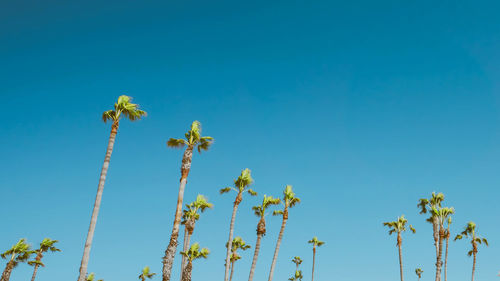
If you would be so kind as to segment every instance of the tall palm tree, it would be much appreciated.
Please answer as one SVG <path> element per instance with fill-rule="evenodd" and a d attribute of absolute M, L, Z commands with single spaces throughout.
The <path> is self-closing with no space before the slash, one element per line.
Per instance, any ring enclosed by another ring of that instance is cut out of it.
<path fill-rule="evenodd" d="M 433 207 L 431 211 L 434 218 L 436 218 L 438 224 L 439 244 L 438 242 L 439 247 L 439 251 L 437 259 L 436 268 L 436 280 L 439 281 L 441 280 L 442 260 L 442 256 L 443 240 L 446 239 L 446 231 L 444 226 L 449 216 L 454 215 L 454 208 L 443 207 L 441 208 L 437 207 Z"/>
<path fill-rule="evenodd" d="M 415 268 L 415 272 L 418 278 L 419 281 L 421 278 L 422 273 L 424 272 L 421 268 L 417 268 L 416 270 Z"/>
<path fill-rule="evenodd" d="M 85 277 L 87 273 L 87 269 L 90 256 L 90 252 L 99 211 L 106 177 L 119 125 L 120 119 L 124 117 L 132 121 L 141 119 L 141 117 L 146 116 L 146 112 L 139 109 L 139 105 L 131 103 L 132 98 L 122 94 L 118 99 L 114 106 L 114 110 L 105 111 L 102 116 L 103 122 L 111 121 L 112 123 L 110 136 L 108 141 L 108 145 L 103 165 L 101 171 L 98 187 L 93 210 L 85 244 L 84 246 L 84 250 L 79 273 L 78 281 L 85 281 Z"/>
<path fill-rule="evenodd" d="M 190 130 L 185 135 L 185 139 L 175 139 L 173 138 L 169 139 L 167 143 L 168 147 L 179 148 L 186 146 L 182 159 L 180 183 L 176 209 L 171 237 L 163 258 L 162 281 L 170 281 L 171 272 L 174 260 L 178 242 L 177 242 L 181 220 L 184 192 L 187 181 L 187 179 L 191 166 L 193 151 L 196 147 L 199 153 L 208 150 L 213 142 L 213 138 L 207 136 L 203 137 L 201 123 L 197 121 L 194 121 L 191 126 Z"/>
<path fill-rule="evenodd" d="M 0 257 L 4 259 L 8 259 L 8 261 L 0 279 L 0 281 L 9 281 L 12 271 L 19 263 L 26 262 L 34 252 L 31 248 L 31 245 L 27 244 L 26 239 L 21 239 L 8 250 L 0 255 Z"/>
<path fill-rule="evenodd" d="M 240 249 L 244 251 L 250 248 L 251 246 L 246 244 L 246 243 L 240 236 L 234 238 L 231 244 L 231 255 L 230 259 L 231 267 L 231 271 L 229 281 L 232 281 L 233 274 L 234 272 L 234 268 L 235 262 L 241 258 L 237 251 Z M 227 244 L 226 247 L 228 246 Z"/>
<path fill-rule="evenodd" d="M 447 220 L 447 228 L 445 233 L 446 245 L 445 256 L 444 271 L 445 281 L 447 281 L 447 267 L 448 253 L 450 234 L 451 236 L 450 230 L 450 226 L 452 222 L 452 220 L 451 215 L 450 215 Z"/>
<path fill-rule="evenodd" d="M 303 277 L 302 272 L 299 268 L 300 264 L 303 262 L 301 258 L 299 256 L 295 256 L 291 261 L 296 265 L 296 269 L 294 275 L 290 278 L 287 280 L 294 281 L 302 280 Z"/>
<path fill-rule="evenodd" d="M 465 237 L 471 239 L 471 241 L 472 249 L 468 252 L 468 256 L 473 256 L 472 278 L 472 281 L 474 281 L 474 277 L 476 261 L 476 257 L 478 250 L 478 244 L 482 244 L 483 243 L 487 246 L 488 246 L 488 242 L 486 238 L 482 238 L 476 235 L 476 224 L 472 221 L 467 224 L 467 225 L 461 233 L 456 236 L 454 240 L 460 240 Z"/>
<path fill-rule="evenodd" d="M 181 252 L 181 256 L 182 255 L 187 257 L 187 264 L 182 275 L 183 276 L 183 280 L 181 281 L 191 281 L 192 266 L 192 262 L 197 259 L 202 258 L 207 258 L 210 252 L 207 248 L 202 248 L 200 251 L 200 247 L 198 243 L 194 243 L 189 249 L 189 250 L 185 252 Z"/>
<path fill-rule="evenodd" d="M 444 200 L 444 193 L 438 193 L 432 192 L 430 200 L 425 198 L 419 199 L 419 203 L 417 205 L 418 208 L 420 208 L 420 214 L 425 214 L 430 213 L 430 217 L 427 220 L 427 222 L 431 223 L 433 227 L 433 234 L 434 244 L 436 252 L 436 276 L 438 276 L 437 271 L 438 273 L 438 267 L 439 261 L 438 261 L 440 249 L 439 246 L 439 226 L 438 219 L 432 211 L 433 208 L 441 208 L 441 205 Z M 436 277 L 436 281 L 438 281 L 438 277 Z"/>
<path fill-rule="evenodd" d="M 234 187 L 227 187 L 220 190 L 220 194 L 228 193 L 233 189 L 237 194 L 235 200 L 233 204 L 233 209 L 230 223 L 229 238 L 226 244 L 227 248 L 225 263 L 225 275 L 224 280 L 227 281 L 229 280 L 229 271 L 230 263 L 231 249 L 228 245 L 232 242 L 233 238 L 235 219 L 239 204 L 243 201 L 243 193 L 248 192 L 251 196 L 255 196 L 258 194 L 248 187 L 253 183 L 253 179 L 251 176 L 251 170 L 247 168 L 242 171 L 240 175 L 234 182 Z"/>
<path fill-rule="evenodd" d="M 156 276 L 156 273 L 150 273 L 150 269 L 149 266 L 147 266 L 143 268 L 141 274 L 137 277 L 142 281 L 146 281 L 146 279 L 152 279 L 155 274 Z"/>
<path fill-rule="evenodd" d="M 91 273 L 86 277 L 86 281 L 94 281 L 95 277 L 95 274 L 93 273 Z M 102 279 L 98 279 L 100 280 L 96 280 L 99 281 L 105 281 Z"/>
<path fill-rule="evenodd" d="M 266 223 L 265 219 L 267 207 L 268 208 L 273 205 L 277 205 L 282 201 L 278 198 L 274 198 L 271 196 L 264 195 L 263 201 L 260 205 L 252 207 L 255 215 L 260 218 L 256 228 L 257 236 L 257 240 L 255 246 L 254 254 L 253 258 L 250 272 L 249 277 L 249 281 L 252 281 L 256 267 L 256 265 L 260 249 L 261 241 L 262 237 L 266 234 Z"/>
<path fill-rule="evenodd" d="M 320 242 L 316 236 L 307 242 L 313 245 L 313 256 L 312 273 L 312 281 L 314 281 L 314 276 L 315 262 L 316 248 L 321 246 L 325 244 L 325 242 L 321 241 Z"/>
<path fill-rule="evenodd" d="M 390 230 L 389 229 L 389 234 L 390 236 L 393 232 L 397 234 L 397 245 L 399 252 L 400 276 L 401 280 L 402 281 L 404 281 L 403 274 L 402 250 L 402 238 L 401 234 L 407 230 L 406 226 L 407 222 L 408 221 L 404 218 L 404 214 L 395 221 L 389 222 L 384 222 L 383 225 L 388 227 Z M 409 229 L 414 233 L 416 232 L 412 225 L 409 225 Z"/>
<path fill-rule="evenodd" d="M 294 193 L 291 185 L 286 185 L 283 195 L 282 203 L 283 205 L 283 210 L 273 211 L 273 215 L 282 215 L 282 223 L 278 238 L 275 249 L 269 275 L 268 281 L 272 281 L 275 268 L 281 243 L 288 218 L 289 213 L 289 209 L 300 203 L 300 199 Z"/>
<path fill-rule="evenodd" d="M 190 241 L 191 237 L 194 231 L 196 221 L 199 220 L 200 216 L 199 211 L 203 213 L 207 208 L 213 208 L 213 204 L 208 202 L 207 198 L 202 195 L 198 195 L 195 201 L 191 202 L 192 203 L 186 205 L 186 208 L 183 212 L 183 221 L 181 222 L 185 227 L 184 234 L 184 238 L 183 251 L 185 252 L 189 249 Z M 187 258 L 184 256 L 182 256 L 181 273 L 181 281 L 182 279 L 182 273 L 186 264 Z"/>
<path fill-rule="evenodd" d="M 50 238 L 46 238 L 42 240 L 42 241 L 39 248 L 35 250 L 36 255 L 35 260 L 31 261 L 28 262 L 29 265 L 34 266 L 34 269 L 31 281 L 34 281 L 37 273 L 38 267 L 40 266 L 44 267 L 45 266 L 43 262 L 41 261 L 44 253 L 49 251 L 54 252 L 60 252 L 61 250 L 55 247 L 54 244 L 58 242 L 58 240 L 51 240 Z"/>

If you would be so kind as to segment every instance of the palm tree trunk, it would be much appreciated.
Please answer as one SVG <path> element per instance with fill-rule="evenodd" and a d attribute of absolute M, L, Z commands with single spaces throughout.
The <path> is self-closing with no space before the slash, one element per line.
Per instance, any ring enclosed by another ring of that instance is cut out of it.
<path fill-rule="evenodd" d="M 91 218 L 90 225 L 88 230 L 87 237 L 84 247 L 84 251 L 79 272 L 78 281 L 85 281 L 92 243 L 95 229 L 99 212 L 105 182 L 107 173 L 109 167 L 110 161 L 119 124 L 117 121 L 113 123 L 108 143 L 108 145 L 104 161 L 101 171 L 98 187 L 97 193 Z"/>
<path fill-rule="evenodd" d="M 240 204 L 242 199 L 242 195 L 240 191 L 235 200 L 233 206 L 233 210 L 230 225 L 229 237 L 227 245 L 227 250 L 225 268 L 225 276 L 223 280 L 228 281 L 229 275 L 230 258 L 231 252 L 231 246 L 233 238 L 234 227 L 236 214 L 238 209 L 239 204 Z"/>
<path fill-rule="evenodd" d="M 183 278 L 182 281 L 191 281 L 192 265 L 192 261 L 188 261 L 188 262 L 182 274 Z"/>
<path fill-rule="evenodd" d="M 187 250 L 187 240 L 188 232 L 187 227 L 186 225 L 184 231 L 183 248 L 183 252 L 186 252 Z M 186 260 L 187 260 L 186 256 L 182 255 L 181 270 L 181 275 L 180 273 L 181 281 L 182 281 L 182 276 L 184 269 Z"/>
<path fill-rule="evenodd" d="M 192 236 L 194 229 L 194 224 L 193 226 L 193 230 L 191 231 L 188 230 L 188 234 L 186 239 L 185 237 L 185 247 L 183 251 L 185 252 L 189 250 L 190 244 L 190 240 Z M 182 268 L 181 275 L 181 279 L 182 277 L 182 275 L 186 266 L 187 261 L 187 257 L 183 256 L 183 258 L 186 258 L 186 262 Z"/>
<path fill-rule="evenodd" d="M 232 279 L 234 271 L 234 264 L 235 266 L 234 262 L 232 262 L 231 267 L 231 271 L 229 281 L 232 281 Z"/>
<path fill-rule="evenodd" d="M 313 246 L 313 256 L 312 271 L 312 281 L 314 281 L 314 276 L 315 262 L 316 246 Z"/>
<path fill-rule="evenodd" d="M 476 264 L 476 254 L 474 251 L 473 256 L 473 260 L 472 275 L 472 281 L 474 281 L 475 266 Z"/>
<path fill-rule="evenodd" d="M 435 280 L 437 281 L 441 281 L 441 277 L 442 261 L 442 250 L 444 234 L 444 230 L 442 226 L 440 226 L 439 231 L 439 250 L 437 259 L 436 264 L 436 275 Z"/>
<path fill-rule="evenodd" d="M 36 276 L 39 265 L 37 263 L 34 267 L 34 270 L 31 281 L 34 281 Z"/>
<path fill-rule="evenodd" d="M 444 277 L 445 281 L 447 281 L 447 264 L 448 254 L 449 240 L 450 236 L 449 229 L 446 236 L 446 246 L 445 255 L 444 272 Z"/>
<path fill-rule="evenodd" d="M 181 219 L 183 202 L 183 198 L 188 175 L 190 170 L 192 158 L 193 148 L 192 146 L 188 146 L 185 151 L 183 157 L 181 168 L 181 176 L 177 202 L 176 210 L 173 227 L 169 244 L 166 250 L 163 258 L 162 281 L 169 281 L 171 276 L 172 268 L 176 252 L 178 235 L 179 235 L 179 230 Z"/>
<path fill-rule="evenodd" d="M 6 266 L 3 272 L 0 280 L 3 281 L 9 281 L 11 273 L 14 267 L 14 263 L 13 261 L 9 261 Z"/>
<path fill-rule="evenodd" d="M 260 249 L 261 241 L 263 235 L 261 234 L 257 234 L 257 241 L 256 241 L 254 254 L 251 267 L 249 278 L 249 281 L 252 281 L 256 267 L 256 265 Z"/>
<path fill-rule="evenodd" d="M 283 215 L 283 218 L 281 227 L 276 246 L 272 262 L 269 276 L 268 281 L 272 281 L 275 268 L 279 251 L 280 246 L 283 236 L 285 227 L 287 222 L 288 216 L 288 211 L 286 207 L 285 208 Z"/>
<path fill-rule="evenodd" d="M 402 240 L 401 235 L 402 234 L 398 233 L 398 244 L 397 242 L 399 254 L 400 271 L 400 275 L 401 281 L 404 281 L 403 273 L 403 269 L 402 252 Z"/>

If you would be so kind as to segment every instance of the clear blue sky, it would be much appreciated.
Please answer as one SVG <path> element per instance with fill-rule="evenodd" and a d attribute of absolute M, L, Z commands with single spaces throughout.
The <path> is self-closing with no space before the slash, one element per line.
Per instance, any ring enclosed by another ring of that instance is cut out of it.
<path fill-rule="evenodd" d="M 317 255 L 317 281 L 399 280 L 396 238 L 388 235 L 381 223 L 404 214 L 417 229 L 417 235 L 404 235 L 404 266 L 407 280 L 415 280 L 414 268 L 423 267 L 426 281 L 433 276 L 434 253 L 430 226 L 416 208 L 417 200 L 437 190 L 446 193 L 446 205 L 456 207 L 454 234 L 470 220 L 477 222 L 479 234 L 490 238 L 491 246 L 479 250 L 476 280 L 495 280 L 500 266 L 499 184 L 500 156 L 500 26 L 498 1 L 110 1 L 5 1 L 0 4 L 0 88 L 3 118 L 0 127 L 0 221 L 0 249 L 6 249 L 23 236 L 36 245 L 44 236 L 59 239 L 63 253 L 47 255 L 37 281 L 64 281 L 76 279 L 110 128 L 99 119 L 121 94 L 131 95 L 150 115 L 138 123 L 122 122 L 113 154 L 88 269 L 107 281 L 135 280 L 142 266 L 150 265 L 154 272 L 161 273 L 161 259 L 169 238 L 178 188 L 181 151 L 165 148 L 168 137 L 181 137 L 194 119 L 203 122 L 205 134 L 217 139 L 213 149 L 203 155 L 195 155 L 185 198 L 189 202 L 199 193 L 204 194 L 216 205 L 199 222 L 192 239 L 213 250 L 208 260 L 196 262 L 192 280 L 223 280 L 224 244 L 226 240 L 233 196 L 218 196 L 218 189 L 228 185 L 245 167 L 252 168 L 256 192 L 279 196 L 285 184 L 292 184 L 303 203 L 291 211 L 274 280 L 286 280 L 293 272 L 292 256 L 302 255 L 305 280 L 310 280 L 311 250 L 306 242 L 314 235 L 327 242 Z M 470 279 L 472 260 L 466 256 L 470 244 L 463 241 L 450 244 L 449 280 Z M 255 280 L 266 279 L 281 219 L 269 217 Z M 261 199 L 245 198 L 237 217 L 236 232 L 253 246 L 257 220 L 249 209 Z M 235 281 L 247 279 L 252 253 L 250 249 L 236 266 Z M 31 268 L 23 264 L 12 274 L 12 281 L 25 280 L 31 276 Z M 173 280 L 178 280 L 178 255 Z"/>

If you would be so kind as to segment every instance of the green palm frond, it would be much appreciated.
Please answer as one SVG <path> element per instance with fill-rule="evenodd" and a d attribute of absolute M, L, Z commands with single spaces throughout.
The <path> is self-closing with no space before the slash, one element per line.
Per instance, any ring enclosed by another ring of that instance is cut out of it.
<path fill-rule="evenodd" d="M 307 242 L 314 245 L 312 246 L 318 246 L 318 247 L 323 245 L 324 244 L 326 243 L 323 241 L 317 240 L 319 239 L 315 236 L 310 240 Z"/>
<path fill-rule="evenodd" d="M 184 147 L 187 143 L 186 141 L 182 139 L 178 139 L 170 138 L 167 142 L 167 146 L 169 147 L 176 148 L 180 148 Z"/>
<path fill-rule="evenodd" d="M 26 262 L 35 251 L 32 250 L 30 245 L 26 242 L 25 238 L 21 239 L 8 250 L 0 255 L 0 257 L 5 259 L 9 257 L 13 260 L 15 267 L 18 263 L 22 262 Z"/>
<path fill-rule="evenodd" d="M 303 261 L 300 257 L 301 256 L 296 256 L 291 260 L 295 265 L 296 263 L 296 266 L 300 265 Z"/>
<path fill-rule="evenodd" d="M 286 185 L 285 189 L 283 193 L 284 196 L 283 201 L 287 205 L 291 208 L 300 203 L 300 198 L 296 197 L 296 196 L 291 185 Z"/>
<path fill-rule="evenodd" d="M 185 252 L 181 252 L 181 255 L 185 256 L 189 259 L 187 260 L 193 261 L 200 258 L 207 258 L 210 252 L 207 248 L 202 248 L 200 251 L 200 247 L 199 243 L 195 243 Z"/>
<path fill-rule="evenodd" d="M 389 235 L 391 235 L 393 233 L 401 233 L 407 230 L 406 225 L 408 221 L 407 220 L 404 216 L 405 215 L 401 215 L 396 221 L 389 222 L 385 222 L 384 221 L 383 226 L 387 226 L 390 230 L 389 231 Z M 414 233 L 416 232 L 412 225 L 409 225 L 409 229 Z"/>
<path fill-rule="evenodd" d="M 233 189 L 230 187 L 225 187 L 227 188 L 223 188 L 219 190 L 219 193 L 222 194 L 227 193 Z"/>
<path fill-rule="evenodd" d="M 122 115 L 129 119 L 129 120 L 134 121 L 138 120 L 147 115 L 145 111 L 139 109 L 139 105 L 131 103 L 133 98 L 125 95 L 121 95 L 118 99 L 114 106 L 114 110 L 109 110 L 104 112 L 102 116 L 103 121 L 105 122 L 109 121 L 118 122 Z"/>
<path fill-rule="evenodd" d="M 214 139 L 208 136 L 203 137 L 201 136 L 202 132 L 201 123 L 198 121 L 194 121 L 191 125 L 190 130 L 184 134 L 185 139 L 180 139 L 170 138 L 167 143 L 168 147 L 178 148 L 182 148 L 184 145 L 188 145 L 193 150 L 196 146 L 199 153 L 208 150 L 213 143 Z"/>
<path fill-rule="evenodd" d="M 235 187 L 242 191 L 253 183 L 253 179 L 251 176 L 251 170 L 247 168 L 243 170 L 242 171 L 240 175 L 234 182 Z"/>
<path fill-rule="evenodd" d="M 151 273 L 150 270 L 149 266 L 147 266 L 143 268 L 140 275 L 137 277 L 141 280 L 152 279 L 155 274 L 156 276 L 156 273 Z"/>
<path fill-rule="evenodd" d="M 266 209 L 273 205 L 277 205 L 282 201 L 278 198 L 275 198 L 271 196 L 264 195 L 261 205 L 257 206 L 253 206 L 252 209 L 253 210 L 255 215 L 259 217 L 264 217 L 266 212 Z"/>

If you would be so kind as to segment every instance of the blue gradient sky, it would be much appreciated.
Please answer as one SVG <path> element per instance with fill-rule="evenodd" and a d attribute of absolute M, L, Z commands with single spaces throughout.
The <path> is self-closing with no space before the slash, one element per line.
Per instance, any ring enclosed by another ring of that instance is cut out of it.
<path fill-rule="evenodd" d="M 216 207 L 202 216 L 192 239 L 213 250 L 208 260 L 196 262 L 192 280 L 223 280 L 224 251 L 233 197 L 218 195 L 218 189 L 228 185 L 245 167 L 252 168 L 256 192 L 279 196 L 285 184 L 292 184 L 303 203 L 291 211 L 274 279 L 285 280 L 293 273 L 292 256 L 302 255 L 305 280 L 310 280 L 311 251 L 306 241 L 315 235 L 328 243 L 318 251 L 316 281 L 399 280 L 396 238 L 388 236 L 381 223 L 404 214 L 417 229 L 417 235 L 404 235 L 404 266 L 407 280 L 415 280 L 414 268 L 423 267 L 425 281 L 433 276 L 434 253 L 430 226 L 416 208 L 417 200 L 437 190 L 446 193 L 446 205 L 457 208 L 453 232 L 459 231 L 471 219 L 477 223 L 479 233 L 491 239 L 491 247 L 479 250 L 476 280 L 493 280 L 500 269 L 499 182 L 500 136 L 498 128 L 500 112 L 500 4 L 496 1 L 299 1 L 5 1 L 0 4 L 0 87 L 3 117 L 0 127 L 0 221 L 0 249 L 6 249 L 23 236 L 36 243 L 46 236 L 60 240 L 63 253 L 45 256 L 46 268 L 39 270 L 38 281 L 64 281 L 76 279 L 110 127 L 100 121 L 101 112 L 110 108 L 120 94 L 130 94 L 150 115 L 138 123 L 122 122 L 114 151 L 88 269 L 107 281 L 136 279 L 142 266 L 150 265 L 154 272 L 161 273 L 161 258 L 169 238 L 177 194 L 181 151 L 165 148 L 168 137 L 181 137 L 194 119 L 202 121 L 205 134 L 217 139 L 212 151 L 195 156 L 185 198 L 189 202 L 199 193 L 206 194 Z M 469 279 L 472 261 L 466 254 L 470 244 L 463 241 L 450 244 L 449 280 Z M 266 280 L 280 224 L 279 218 L 270 218 L 254 280 Z M 253 246 L 257 220 L 249 209 L 261 199 L 245 198 L 237 216 L 236 233 Z M 234 281 L 247 280 L 252 249 L 237 264 Z M 26 280 L 31 276 L 31 268 L 23 264 L 13 273 L 11 281 Z M 178 280 L 178 256 L 173 280 Z"/>

